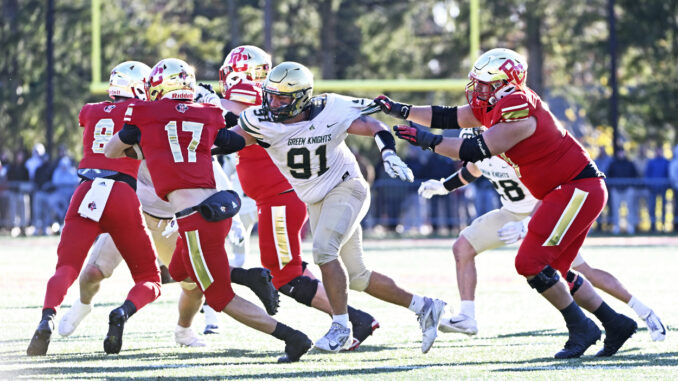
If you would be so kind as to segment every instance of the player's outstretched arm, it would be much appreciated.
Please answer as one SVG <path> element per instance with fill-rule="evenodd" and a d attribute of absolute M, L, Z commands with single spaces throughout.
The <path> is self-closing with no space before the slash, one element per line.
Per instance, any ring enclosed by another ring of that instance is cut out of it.
<path fill-rule="evenodd" d="M 436 195 L 446 195 L 450 192 L 456 189 L 464 186 L 474 181 L 482 175 L 482 173 L 476 165 L 472 163 L 467 163 L 466 165 L 446 178 L 438 180 L 433 179 L 423 182 L 418 189 L 419 196 L 429 199 Z"/>
<path fill-rule="evenodd" d="M 256 142 L 255 138 L 250 135 L 239 126 L 234 127 L 229 129 L 225 128 L 219 130 L 214 142 L 215 148 L 212 149 L 212 155 L 221 154 L 228 154 L 236 152 L 247 146 Z"/>
<path fill-rule="evenodd" d="M 423 126 L 440 129 L 453 129 L 479 127 L 483 124 L 475 117 L 469 105 L 448 107 L 450 106 L 415 106 L 394 101 L 384 95 L 381 95 L 374 99 L 384 113 L 398 118 L 410 121 Z"/>
<path fill-rule="evenodd" d="M 398 178 L 404 181 L 413 182 L 414 176 L 411 170 L 395 153 L 395 140 L 385 124 L 369 116 L 361 116 L 355 119 L 349 127 L 347 132 L 352 134 L 364 136 L 373 136 L 377 145 L 381 152 L 386 173 L 393 178 Z"/>
<path fill-rule="evenodd" d="M 141 160 L 143 157 L 137 143 L 139 142 L 140 132 L 138 128 L 133 125 L 125 124 L 122 130 L 115 134 L 104 146 L 104 153 L 107 158 L 116 158 L 129 157 Z"/>

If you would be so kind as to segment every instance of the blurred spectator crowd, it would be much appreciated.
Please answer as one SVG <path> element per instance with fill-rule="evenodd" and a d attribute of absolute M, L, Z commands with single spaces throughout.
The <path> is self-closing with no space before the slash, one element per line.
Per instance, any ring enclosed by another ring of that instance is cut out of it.
<path fill-rule="evenodd" d="M 356 152 L 363 174 L 371 185 L 372 195 L 371 207 L 363 223 L 366 234 L 379 236 L 393 232 L 416 237 L 434 235 L 445 236 L 456 235 L 477 217 L 501 206 L 498 195 L 489 181 L 483 178 L 448 195 L 427 200 L 416 195 L 419 184 L 424 180 L 445 178 L 461 167 L 461 163 L 448 158 L 415 148 L 409 147 L 403 159 L 413 171 L 416 181 L 411 184 L 392 179 L 385 174 L 381 163 L 375 163 Z M 667 158 L 660 145 L 650 152 L 641 145 L 632 156 L 622 149 L 613 157 L 602 148 L 594 155 L 596 164 L 607 176 L 609 198 L 607 206 L 594 226 L 595 231 L 611 234 L 635 234 L 641 232 L 675 232 L 678 226 L 678 144 L 673 150 L 671 159 Z M 13 236 L 58 234 L 63 223 L 69 201 L 78 183 L 77 164 L 68 154 L 64 147 L 59 147 L 57 158 L 50 158 L 42 144 L 36 144 L 30 154 L 24 150 L 0 153 L 0 234 L 9 234 Z"/>
<path fill-rule="evenodd" d="M 46 235 L 55 234 L 60 231 L 70 199 L 79 181 L 77 174 L 77 165 L 72 158 L 68 156 L 65 147 L 59 147 L 57 157 L 53 159 L 45 152 L 45 147 L 39 143 L 34 146 L 30 155 L 24 150 L 19 150 L 11 154 L 5 151 L 0 154 L 0 229 L 14 236 L 37 235 Z"/>

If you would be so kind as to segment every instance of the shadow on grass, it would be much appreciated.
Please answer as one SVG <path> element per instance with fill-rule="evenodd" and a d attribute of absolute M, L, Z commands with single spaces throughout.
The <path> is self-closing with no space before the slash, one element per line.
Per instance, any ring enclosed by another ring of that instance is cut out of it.
<path fill-rule="evenodd" d="M 600 358 L 589 355 L 585 355 L 578 359 L 558 360 L 551 358 L 538 358 L 529 360 L 512 362 L 515 364 L 524 364 L 527 366 L 520 366 L 495 369 L 491 371 L 495 372 L 517 372 L 550 371 L 560 369 L 599 368 L 625 369 L 652 366 L 662 366 L 673 367 L 678 366 L 678 352 L 653 353 L 649 354 L 639 354 L 630 353 L 638 351 L 638 348 L 630 348 L 618 352 L 615 356 L 604 358 Z"/>

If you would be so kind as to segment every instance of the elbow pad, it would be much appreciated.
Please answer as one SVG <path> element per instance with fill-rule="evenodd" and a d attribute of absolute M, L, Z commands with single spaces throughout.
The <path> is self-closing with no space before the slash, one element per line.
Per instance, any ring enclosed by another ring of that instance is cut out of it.
<path fill-rule="evenodd" d="M 139 128 L 135 125 L 125 123 L 122 129 L 117 133 L 121 141 L 122 142 L 129 145 L 133 145 L 139 143 L 141 134 Z"/>
<path fill-rule="evenodd" d="M 430 128 L 443 129 L 461 129 L 460 125 L 458 124 L 457 113 L 457 107 L 439 106 L 431 106 L 432 113 L 431 124 Z"/>
<path fill-rule="evenodd" d="M 459 156 L 460 160 L 468 162 L 476 162 L 491 157 L 492 155 L 484 140 L 483 136 L 481 135 L 471 138 L 463 139 L 459 152 Z"/>
<path fill-rule="evenodd" d="M 213 144 L 217 146 L 217 148 L 212 149 L 211 153 L 212 155 L 221 154 L 229 154 L 240 150 L 245 147 L 246 143 L 243 137 L 225 128 L 219 131 L 215 140 Z"/>

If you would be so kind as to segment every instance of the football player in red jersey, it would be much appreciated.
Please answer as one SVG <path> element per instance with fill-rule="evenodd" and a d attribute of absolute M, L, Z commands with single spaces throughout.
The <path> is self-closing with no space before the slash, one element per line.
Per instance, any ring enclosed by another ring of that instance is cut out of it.
<path fill-rule="evenodd" d="M 79 121 L 83 129 L 83 158 L 80 163 L 78 173 L 82 181 L 73 195 L 65 219 L 65 224 L 57 251 L 58 259 L 55 273 L 48 282 L 41 320 L 27 350 L 29 356 L 46 354 L 54 325 L 53 319 L 69 288 L 78 276 L 90 247 L 98 235 L 105 232 L 109 233 L 127 263 L 135 283 L 122 306 L 114 309 L 109 316 L 109 330 L 104 341 L 105 353 L 119 353 L 122 343 L 123 327 L 128 318 L 160 295 L 160 274 L 153 245 L 143 222 L 140 204 L 135 192 L 139 162 L 132 159 L 113 160 L 104 156 L 104 144 L 123 127 L 123 118 L 128 106 L 139 99 L 145 99 L 144 83 L 150 74 L 150 68 L 141 62 L 127 61 L 116 66 L 111 73 L 109 85 L 109 94 L 113 101 L 85 105 L 80 112 Z"/>
<path fill-rule="evenodd" d="M 301 257 L 301 230 L 308 217 L 306 206 L 298 197 L 291 186 L 271 159 L 264 148 L 258 145 L 250 145 L 239 151 L 236 168 L 237 174 L 244 193 L 256 201 L 258 216 L 258 229 L 261 264 L 272 272 L 274 286 L 282 293 L 302 304 L 316 308 L 331 315 L 332 311 L 322 284 L 306 266 Z M 223 108 L 235 114 L 250 106 L 262 105 L 261 86 L 271 67 L 271 57 L 259 47 L 244 45 L 235 48 L 228 53 L 219 72 L 223 98 L 220 103 Z M 378 322 L 368 313 L 348 306 L 349 319 L 353 327 L 353 341 L 348 350 L 353 350 L 379 327 Z"/>
<path fill-rule="evenodd" d="M 126 112 L 124 128 L 109 141 L 105 147 L 106 156 L 113 158 L 124 157 L 127 149 L 137 143 L 142 149 L 158 196 L 169 202 L 175 212 L 180 236 L 177 243 L 177 248 L 169 267 L 172 278 L 179 280 L 193 279 L 206 298 L 206 303 L 216 311 L 223 311 L 242 323 L 260 331 L 270 334 L 286 343 L 285 354 L 278 362 L 295 362 L 310 348 L 312 343 L 305 334 L 276 321 L 255 305 L 235 295 L 232 289 L 227 255 L 224 248 L 225 240 L 231 224 L 231 218 L 239 209 L 240 200 L 234 191 L 217 191 L 210 150 L 219 132 L 225 125 L 221 109 L 213 105 L 193 102 L 195 90 L 195 76 L 193 68 L 180 59 L 163 59 L 154 66 L 147 84 L 148 102 L 137 102 L 130 105 Z"/>
<path fill-rule="evenodd" d="M 395 102 L 382 95 L 375 99 L 385 113 L 426 126 L 443 129 L 487 126 L 488 130 L 479 136 L 467 139 L 442 137 L 416 125 L 393 127 L 398 137 L 418 146 L 455 159 L 472 162 L 498 155 L 511 166 L 528 189 L 541 203 L 534 213 L 526 236 L 519 249 L 515 262 L 517 272 L 526 277 L 529 285 L 540 293 L 563 314 L 569 333 L 569 340 L 555 358 L 574 358 L 580 356 L 600 338 L 601 332 L 594 322 L 583 314 L 579 305 L 591 312 L 601 321 L 606 331 L 604 346 L 595 356 L 612 356 L 636 330 L 637 324 L 631 319 L 612 310 L 580 274 L 568 280 L 570 293 L 564 283 L 559 281 L 558 271 L 565 278 L 590 228 L 605 204 L 607 197 L 604 178 L 582 146 L 563 128 L 536 93 L 526 87 L 527 63 L 521 55 L 509 49 L 493 49 L 478 57 L 469 75 L 471 82 L 466 86 L 467 105 L 455 107 L 435 106 L 414 106 Z"/>

